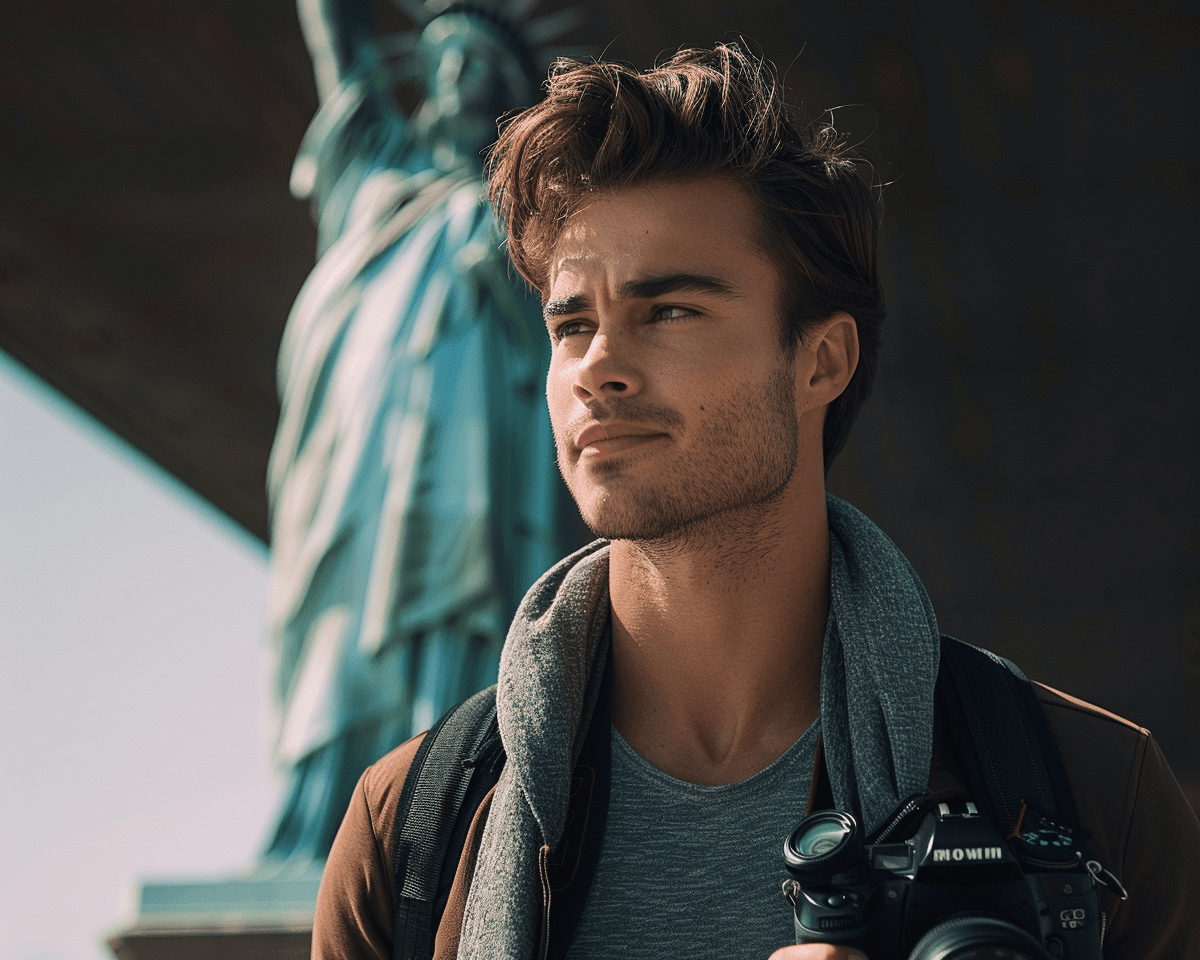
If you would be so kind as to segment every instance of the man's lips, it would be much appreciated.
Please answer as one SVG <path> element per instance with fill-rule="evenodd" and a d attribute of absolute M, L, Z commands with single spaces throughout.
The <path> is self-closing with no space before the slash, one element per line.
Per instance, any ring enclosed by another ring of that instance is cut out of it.
<path fill-rule="evenodd" d="M 618 425 L 594 425 L 581 432 L 575 439 L 575 446 L 580 452 L 589 447 L 595 446 L 603 452 L 605 444 L 610 444 L 618 441 L 647 439 L 652 437 L 665 436 L 662 432 Z M 618 444 L 623 447 L 627 444 Z"/>

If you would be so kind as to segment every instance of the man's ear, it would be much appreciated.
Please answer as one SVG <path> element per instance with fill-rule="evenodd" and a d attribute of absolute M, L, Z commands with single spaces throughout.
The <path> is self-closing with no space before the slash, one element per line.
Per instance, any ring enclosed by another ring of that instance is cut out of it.
<path fill-rule="evenodd" d="M 822 407 L 836 399 L 847 387 L 855 371 L 859 357 L 859 343 L 856 322 L 850 314 L 840 310 L 809 328 L 804 335 L 801 350 L 804 359 L 797 366 L 798 398 L 805 397 L 804 408 Z"/>

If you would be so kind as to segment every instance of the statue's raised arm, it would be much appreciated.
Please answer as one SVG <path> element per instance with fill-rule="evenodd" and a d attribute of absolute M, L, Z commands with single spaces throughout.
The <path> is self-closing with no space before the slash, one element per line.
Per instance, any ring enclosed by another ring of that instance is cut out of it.
<path fill-rule="evenodd" d="M 410 36 L 375 38 L 366 0 L 298 0 L 301 19 L 314 64 L 321 104 L 299 151 L 292 177 L 293 194 L 311 201 L 319 232 L 319 261 L 297 298 L 284 334 L 277 370 L 283 410 L 269 468 L 273 566 L 269 624 L 281 716 L 277 755 L 289 774 L 289 792 L 265 856 L 324 858 L 358 776 L 369 763 L 432 723 L 445 709 L 494 679 L 504 632 L 524 591 L 567 547 L 555 524 L 562 508 L 542 384 L 549 353 L 538 300 L 509 269 L 483 188 L 480 153 L 495 137 L 497 116 L 530 104 L 540 89 L 528 29 L 506 5 L 407 5 L 420 27 Z M 391 90 L 404 77 L 416 81 L 424 96 L 411 118 L 398 108 Z"/>
<path fill-rule="evenodd" d="M 370 55 L 375 47 L 370 7 L 367 0 L 298 0 L 297 7 L 301 27 L 312 62 L 319 102 L 326 103 L 336 89 L 350 74 L 360 53 Z"/>

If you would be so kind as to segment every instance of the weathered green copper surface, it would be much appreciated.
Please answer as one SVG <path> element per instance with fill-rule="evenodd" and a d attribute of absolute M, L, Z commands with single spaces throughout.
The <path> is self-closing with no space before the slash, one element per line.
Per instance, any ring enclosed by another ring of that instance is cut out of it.
<path fill-rule="evenodd" d="M 279 360 L 282 414 L 269 469 L 274 570 L 269 620 L 282 713 L 277 756 L 290 770 L 290 792 L 267 857 L 324 857 L 358 776 L 368 763 L 423 729 L 455 702 L 493 681 L 507 624 L 525 590 L 557 558 L 555 457 L 541 386 L 549 354 L 537 297 L 509 272 L 483 188 L 480 151 L 494 139 L 497 115 L 532 102 L 537 90 L 528 57 L 507 29 L 479 11 L 434 15 L 398 59 L 385 59 L 359 3 L 300 3 L 323 101 L 297 156 L 291 187 L 297 196 L 311 198 L 319 229 L 320 258 L 288 318 Z M 415 75 L 426 96 L 410 119 L 396 107 L 389 90 L 397 75 Z"/>

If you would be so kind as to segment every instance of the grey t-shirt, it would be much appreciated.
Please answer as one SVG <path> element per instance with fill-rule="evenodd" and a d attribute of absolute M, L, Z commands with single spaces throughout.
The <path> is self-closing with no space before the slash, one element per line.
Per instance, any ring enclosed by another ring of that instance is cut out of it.
<path fill-rule="evenodd" d="M 775 949 L 794 943 L 792 908 L 779 889 L 786 875 L 782 863 L 783 840 L 805 814 L 818 728 L 818 720 L 773 764 L 746 780 L 716 787 L 691 784 L 668 776 L 637 754 L 613 728 L 612 737 L 612 788 L 606 832 L 591 889 L 567 956 L 569 960 L 766 960 Z"/>

